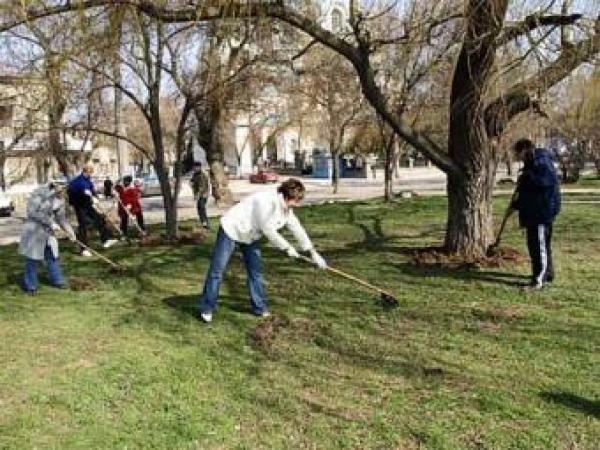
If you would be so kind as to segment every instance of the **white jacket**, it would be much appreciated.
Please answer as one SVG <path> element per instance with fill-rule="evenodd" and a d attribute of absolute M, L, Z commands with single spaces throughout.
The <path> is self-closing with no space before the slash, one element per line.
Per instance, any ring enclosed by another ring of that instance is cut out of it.
<path fill-rule="evenodd" d="M 253 194 L 245 198 L 226 212 L 221 219 L 221 225 L 228 237 L 237 242 L 248 244 L 260 239 L 263 234 L 275 247 L 281 250 L 285 250 L 291 247 L 290 243 L 277 231 L 285 225 L 297 241 L 301 251 L 307 251 L 314 248 L 306 232 L 291 209 L 286 207 L 283 196 L 277 192 L 266 191 Z"/>

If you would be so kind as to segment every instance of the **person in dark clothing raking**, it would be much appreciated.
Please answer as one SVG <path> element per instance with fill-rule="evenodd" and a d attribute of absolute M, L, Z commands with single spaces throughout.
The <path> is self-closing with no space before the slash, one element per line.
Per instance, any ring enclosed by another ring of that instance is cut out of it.
<path fill-rule="evenodd" d="M 87 246 L 88 245 L 87 232 L 87 224 L 90 220 L 99 231 L 102 244 L 104 248 L 109 248 L 117 242 L 112 236 L 106 225 L 104 217 L 93 207 L 100 203 L 91 178 L 94 170 L 93 165 L 87 162 L 84 166 L 80 175 L 72 179 L 68 184 L 68 194 L 69 202 L 74 208 L 78 223 L 78 240 Z M 91 253 L 85 248 L 81 247 L 81 255 L 90 257 Z"/>
<path fill-rule="evenodd" d="M 554 159 L 551 152 L 542 148 L 536 148 L 530 139 L 521 139 L 514 144 L 514 151 L 517 158 L 525 163 L 517 182 L 517 192 L 511 206 L 514 210 L 518 211 L 520 226 L 526 229 L 527 246 L 531 261 L 532 273 L 532 278 L 526 289 L 531 290 L 540 290 L 548 283 L 553 282 L 555 275 L 551 247 L 553 223 L 560 210 L 561 201 L 559 180 L 554 164 Z"/>

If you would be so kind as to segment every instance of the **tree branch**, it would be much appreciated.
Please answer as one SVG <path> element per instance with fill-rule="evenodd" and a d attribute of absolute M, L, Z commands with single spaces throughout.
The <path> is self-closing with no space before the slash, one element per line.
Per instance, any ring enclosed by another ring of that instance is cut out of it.
<path fill-rule="evenodd" d="M 496 46 L 499 47 L 505 45 L 514 40 L 538 28 L 549 26 L 559 26 L 570 25 L 579 20 L 582 16 L 582 14 L 559 15 L 542 15 L 534 14 L 528 16 L 521 22 L 513 23 L 505 27 L 501 34 L 496 39 Z"/>
<path fill-rule="evenodd" d="M 489 137 L 499 136 L 512 118 L 530 108 L 536 108 L 537 100 L 534 96 L 545 92 L 566 77 L 581 64 L 592 58 L 600 52 L 600 32 L 596 32 L 593 36 L 574 45 L 565 47 L 558 58 L 539 73 L 509 88 L 505 93 L 488 104 L 485 111 L 486 128 Z M 600 26 L 600 19 L 597 19 L 597 27 Z"/>

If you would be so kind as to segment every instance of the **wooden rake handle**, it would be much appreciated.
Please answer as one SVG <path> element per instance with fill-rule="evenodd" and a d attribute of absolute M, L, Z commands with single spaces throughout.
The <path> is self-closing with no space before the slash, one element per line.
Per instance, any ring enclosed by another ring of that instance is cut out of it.
<path fill-rule="evenodd" d="M 122 269 L 124 267 L 119 264 L 111 260 L 105 256 L 91 248 L 77 239 L 75 239 L 74 243 L 76 243 L 83 248 L 87 250 L 110 265 L 114 268 L 118 269 Z"/>
<path fill-rule="evenodd" d="M 352 275 L 335 268 L 327 266 L 326 270 L 335 274 L 352 281 L 380 294 L 384 294 L 395 299 L 394 295 L 386 291 L 363 280 Z M 314 264 L 311 259 L 303 255 L 299 255 L 300 259 L 309 263 Z"/>
<path fill-rule="evenodd" d="M 133 214 L 122 202 L 118 194 L 118 192 L 114 192 L 116 193 L 116 198 L 119 205 L 124 209 L 139 233 L 143 235 L 145 233 L 140 227 L 137 222 L 137 219 Z"/>

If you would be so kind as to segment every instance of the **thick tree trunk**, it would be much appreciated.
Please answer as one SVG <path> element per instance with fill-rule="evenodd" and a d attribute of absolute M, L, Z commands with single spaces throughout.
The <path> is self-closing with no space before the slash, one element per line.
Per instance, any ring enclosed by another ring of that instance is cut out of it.
<path fill-rule="evenodd" d="M 495 40 L 502 27 L 508 4 L 508 0 L 492 0 L 485 2 L 470 0 L 467 9 L 467 28 L 454 73 L 451 95 L 448 154 L 460 167 L 459 173 L 448 173 L 447 191 L 449 200 L 445 246 L 447 251 L 459 254 L 468 260 L 485 256 L 488 246 L 492 241 L 492 193 L 497 163 L 497 148 L 488 141 L 487 126 L 483 101 L 490 77 L 493 72 L 496 51 Z"/>
<path fill-rule="evenodd" d="M 449 176 L 447 188 L 448 196 L 448 205 L 447 228 L 445 240 L 446 250 L 462 255 L 466 260 L 470 260 L 485 256 L 488 246 L 493 242 L 492 197 L 494 182 L 494 175 L 492 170 L 483 170 L 469 178 Z"/>
<path fill-rule="evenodd" d="M 212 195 L 217 203 L 226 205 L 233 203 L 233 195 L 228 185 L 229 183 L 228 177 L 224 169 L 224 153 L 219 131 L 220 111 L 218 104 L 208 108 L 207 111 L 199 107 L 194 107 L 194 112 L 199 128 L 199 132 L 197 138 L 199 144 L 205 151 L 209 169 L 209 175 L 212 191 Z"/>

